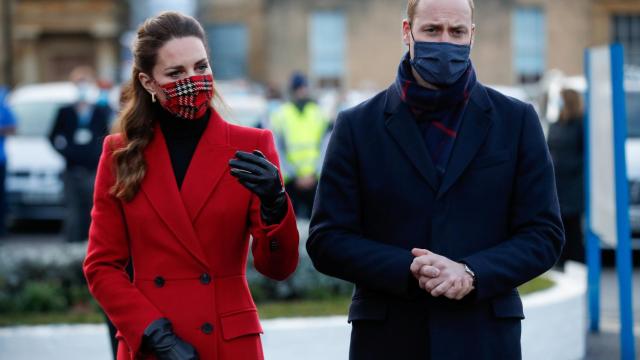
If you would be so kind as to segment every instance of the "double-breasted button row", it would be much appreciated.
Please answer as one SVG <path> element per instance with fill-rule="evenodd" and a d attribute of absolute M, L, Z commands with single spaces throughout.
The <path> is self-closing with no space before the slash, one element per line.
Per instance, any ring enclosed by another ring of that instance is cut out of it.
<path fill-rule="evenodd" d="M 204 334 L 208 334 L 207 335 L 212 333 L 214 328 L 213 325 L 207 322 L 206 322 L 201 326 L 201 330 Z"/>
<path fill-rule="evenodd" d="M 154 279 L 154 283 L 156 287 L 161 288 L 165 286 L 166 280 L 161 276 L 156 276 Z M 200 282 L 204 285 L 211 283 L 211 277 L 208 273 L 204 273 L 199 277 Z"/>
<path fill-rule="evenodd" d="M 200 282 L 204 285 L 206 285 L 210 283 L 211 281 L 211 276 L 207 273 L 203 273 L 200 277 Z"/>

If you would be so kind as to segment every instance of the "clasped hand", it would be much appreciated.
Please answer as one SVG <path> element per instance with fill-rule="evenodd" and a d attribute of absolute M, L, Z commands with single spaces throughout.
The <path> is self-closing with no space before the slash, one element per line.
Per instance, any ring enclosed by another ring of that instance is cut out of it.
<path fill-rule="evenodd" d="M 473 277 L 465 271 L 464 265 L 427 250 L 414 248 L 411 252 L 415 257 L 410 267 L 410 271 L 418 281 L 420 287 L 429 293 L 434 297 L 444 296 L 450 299 L 459 300 L 463 298 L 473 290 Z"/>

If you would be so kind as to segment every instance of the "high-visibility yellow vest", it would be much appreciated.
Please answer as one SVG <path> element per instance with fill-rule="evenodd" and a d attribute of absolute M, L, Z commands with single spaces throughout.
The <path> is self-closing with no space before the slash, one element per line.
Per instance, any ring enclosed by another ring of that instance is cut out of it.
<path fill-rule="evenodd" d="M 319 158 L 321 154 L 321 143 L 327 127 L 327 121 L 323 115 L 318 105 L 312 102 L 308 102 L 304 107 L 301 113 L 294 103 L 288 102 L 282 106 L 280 110 L 275 113 L 271 121 L 271 126 L 279 141 L 284 142 L 283 146 L 286 154 L 281 154 L 294 169 L 294 174 L 285 174 L 285 179 L 290 176 L 303 177 L 316 174 Z"/>

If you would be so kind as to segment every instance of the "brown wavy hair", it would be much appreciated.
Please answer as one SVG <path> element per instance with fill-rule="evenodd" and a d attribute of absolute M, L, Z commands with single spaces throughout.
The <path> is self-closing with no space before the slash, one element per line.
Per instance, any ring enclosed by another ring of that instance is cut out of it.
<path fill-rule="evenodd" d="M 559 122 L 581 121 L 583 116 L 583 107 L 581 95 L 575 90 L 571 89 L 561 89 L 561 95 L 563 102 L 563 106 L 560 112 L 559 117 Z"/>
<path fill-rule="evenodd" d="M 131 201 L 139 190 L 147 170 L 147 166 L 143 153 L 153 137 L 154 122 L 153 117 L 154 111 L 151 97 L 139 80 L 139 73 L 151 75 L 157 61 L 157 56 L 159 49 L 172 39 L 193 36 L 201 39 L 209 54 L 205 33 L 198 21 L 192 17 L 175 12 L 163 12 L 157 16 L 147 19 L 139 28 L 132 48 L 133 58 L 132 76 L 131 80 L 123 90 L 122 96 L 123 108 L 112 130 L 113 133 L 120 133 L 123 140 L 123 146 L 113 151 L 113 157 L 116 181 L 110 191 L 113 195 L 125 201 Z"/>

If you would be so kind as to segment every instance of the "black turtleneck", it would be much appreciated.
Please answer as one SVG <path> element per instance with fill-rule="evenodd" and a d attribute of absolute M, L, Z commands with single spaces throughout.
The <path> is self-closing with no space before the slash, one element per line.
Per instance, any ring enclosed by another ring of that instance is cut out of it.
<path fill-rule="evenodd" d="M 158 109 L 156 112 L 160 127 L 165 139 L 178 187 L 180 189 L 184 180 L 187 170 L 192 159 L 198 144 L 208 124 L 210 115 L 210 110 L 207 111 L 203 117 L 193 120 L 188 120 L 176 117 L 163 109 Z"/>

